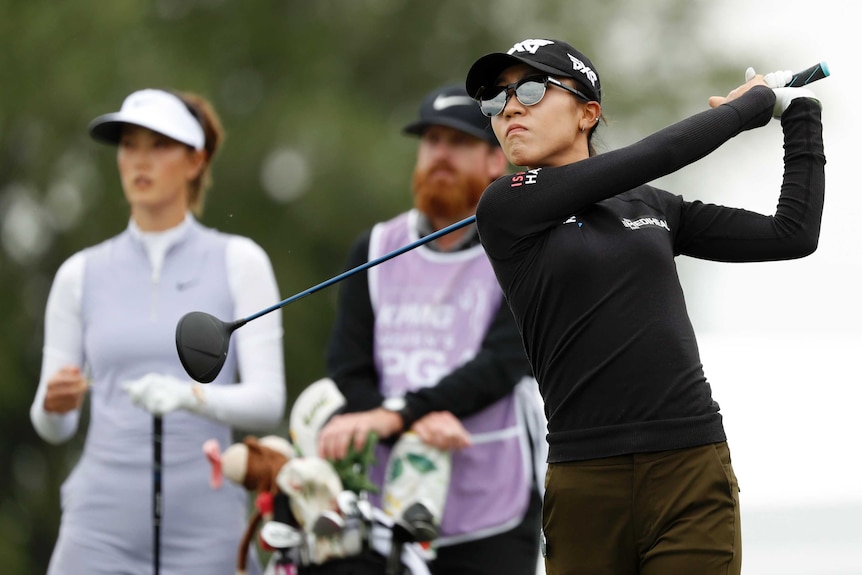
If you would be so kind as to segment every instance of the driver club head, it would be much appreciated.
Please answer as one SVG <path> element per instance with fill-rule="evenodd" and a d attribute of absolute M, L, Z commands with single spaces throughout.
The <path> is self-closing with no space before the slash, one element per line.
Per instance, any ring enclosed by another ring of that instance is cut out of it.
<path fill-rule="evenodd" d="M 203 312 L 191 312 L 182 317 L 178 323 L 176 331 L 176 346 L 182 364 L 187 373 L 195 380 L 201 383 L 209 383 L 217 377 L 227 357 L 230 337 L 233 331 L 251 321 L 310 294 L 343 280 L 352 275 L 377 265 L 453 231 L 474 223 L 476 219 L 475 214 L 423 237 L 403 247 L 353 268 L 247 317 L 230 323 L 226 323 L 211 315 Z"/>
<path fill-rule="evenodd" d="M 231 333 L 245 322 L 240 320 L 232 323 L 226 323 L 207 313 L 197 311 L 188 313 L 181 318 L 177 325 L 176 332 L 176 344 L 179 357 L 184 368 L 191 378 L 201 383 L 210 383 L 217 377 L 227 357 Z"/>

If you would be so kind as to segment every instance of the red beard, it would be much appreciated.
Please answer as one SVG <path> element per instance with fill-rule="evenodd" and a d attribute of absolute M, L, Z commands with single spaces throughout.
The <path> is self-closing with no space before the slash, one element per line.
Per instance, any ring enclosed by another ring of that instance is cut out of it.
<path fill-rule="evenodd" d="M 439 164 L 422 171 L 418 166 L 413 172 L 413 190 L 415 207 L 429 217 L 455 219 L 472 214 L 484 190 L 489 183 L 487 179 L 475 174 L 462 174 L 447 164 Z M 446 170 L 445 174 L 435 173 L 437 169 Z"/>

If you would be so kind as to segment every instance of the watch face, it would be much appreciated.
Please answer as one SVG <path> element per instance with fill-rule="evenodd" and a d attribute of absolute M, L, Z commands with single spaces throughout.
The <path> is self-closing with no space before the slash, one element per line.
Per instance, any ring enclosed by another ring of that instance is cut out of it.
<path fill-rule="evenodd" d="M 402 397 L 390 397 L 392 398 L 387 398 L 383 401 L 382 406 L 385 409 L 391 411 L 399 411 L 403 409 L 406 405 L 406 400 Z"/>

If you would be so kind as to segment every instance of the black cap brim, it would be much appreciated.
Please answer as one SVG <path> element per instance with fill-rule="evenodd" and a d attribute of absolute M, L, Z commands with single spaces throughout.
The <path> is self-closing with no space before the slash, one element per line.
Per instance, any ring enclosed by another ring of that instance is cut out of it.
<path fill-rule="evenodd" d="M 405 134 L 420 136 L 431 126 L 438 125 L 452 128 L 463 132 L 497 146 L 498 142 L 490 127 L 486 129 L 482 130 L 470 123 L 453 118 L 440 117 L 432 121 L 416 121 L 407 125 L 402 129 Z"/>

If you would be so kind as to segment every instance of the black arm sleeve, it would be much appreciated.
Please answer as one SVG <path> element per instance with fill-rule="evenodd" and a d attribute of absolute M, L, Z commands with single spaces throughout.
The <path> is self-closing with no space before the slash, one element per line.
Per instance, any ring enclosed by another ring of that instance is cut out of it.
<path fill-rule="evenodd" d="M 481 410 L 510 393 L 521 379 L 531 373 L 524 349 L 511 311 L 503 300 L 476 356 L 444 377 L 434 386 L 408 393 L 405 397 L 410 414 L 415 420 L 432 411 L 449 411 L 461 419 Z"/>
<path fill-rule="evenodd" d="M 465 417 L 486 407 L 511 392 L 514 387 L 530 370 L 517 327 L 509 307 L 502 302 L 475 357 L 441 379 L 436 386 L 425 388 L 405 395 L 411 419 L 417 419 L 430 412 L 442 410 L 449 411 L 458 417 Z M 344 280 L 340 288 L 334 326 L 328 346 L 326 359 L 327 371 L 347 400 L 346 412 L 363 411 L 379 407 L 383 399 L 379 386 L 379 379 L 374 360 L 374 316 L 368 289 L 367 274 L 364 270 Z M 350 269 L 368 262 L 370 233 L 365 233 L 352 247 L 345 270 Z"/>
<path fill-rule="evenodd" d="M 505 176 L 492 183 L 484 192 L 477 207 L 477 226 L 487 253 L 494 260 L 519 260 L 531 247 L 532 237 L 542 233 L 586 207 L 671 173 L 702 158 L 742 131 L 765 125 L 771 120 L 776 95 L 771 89 L 757 85 L 736 100 L 697 114 L 661 130 L 634 144 L 563 166 L 542 169 L 530 185 L 513 185 L 513 176 Z"/>
<path fill-rule="evenodd" d="M 368 289 L 367 271 L 361 271 L 345 279 L 340 283 L 335 319 L 326 354 L 326 365 L 328 373 L 346 399 L 346 412 L 363 411 L 379 407 L 383 399 L 378 384 L 378 376 L 374 360 L 374 316 Z M 368 262 L 370 231 L 366 231 L 354 244 L 349 254 L 345 271 Z"/>
<path fill-rule="evenodd" d="M 684 203 L 680 229 L 676 239 L 675 252 L 709 260 L 741 262 L 778 260 L 804 257 L 816 250 L 819 238 L 825 192 L 825 157 L 822 138 L 821 110 L 818 102 L 805 98 L 801 98 L 793 101 L 781 117 L 784 134 L 784 175 L 775 216 L 769 216 L 747 211 L 697 202 Z"/>

